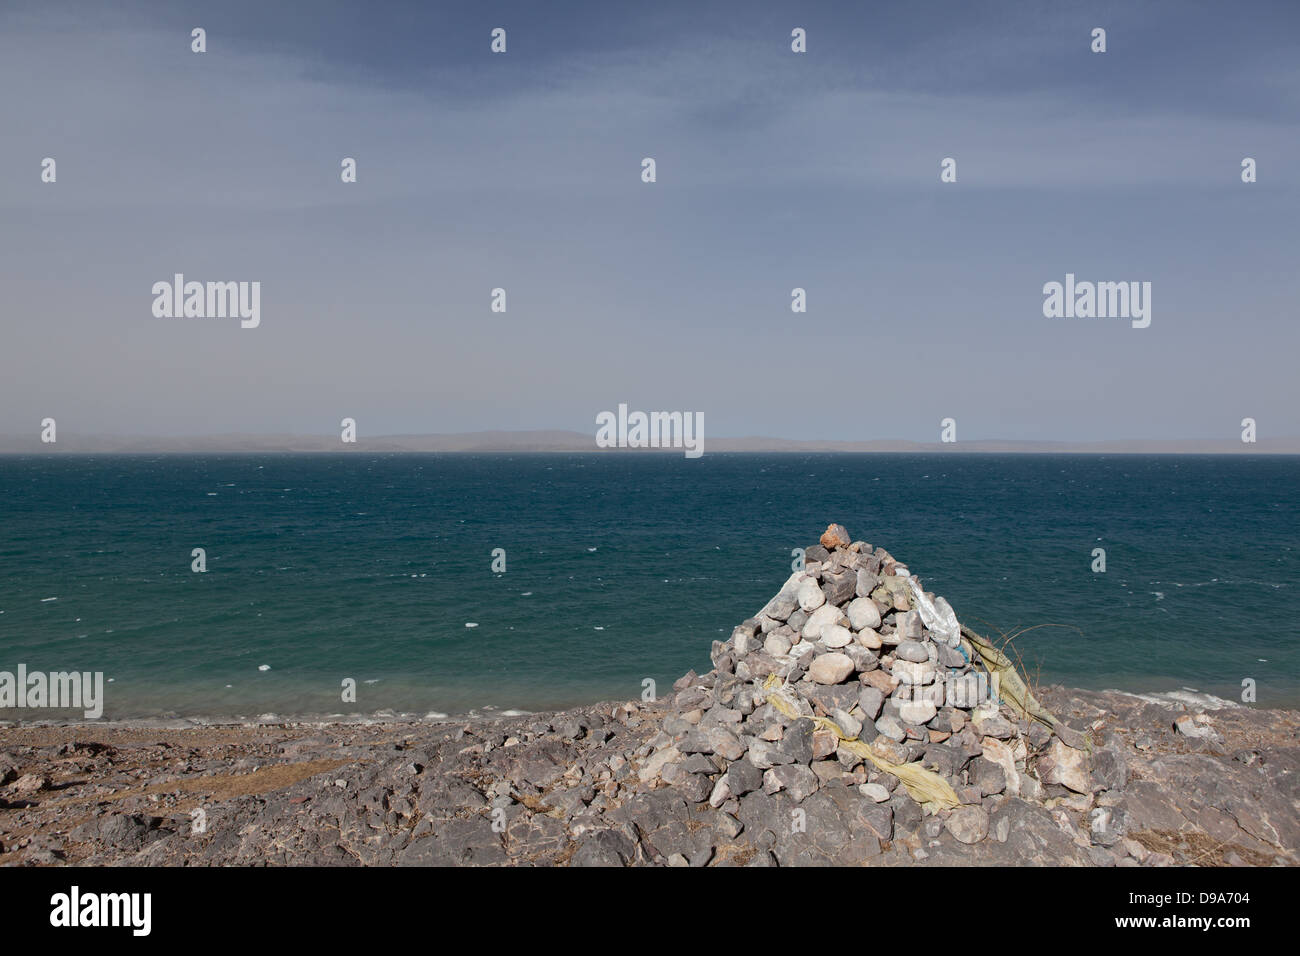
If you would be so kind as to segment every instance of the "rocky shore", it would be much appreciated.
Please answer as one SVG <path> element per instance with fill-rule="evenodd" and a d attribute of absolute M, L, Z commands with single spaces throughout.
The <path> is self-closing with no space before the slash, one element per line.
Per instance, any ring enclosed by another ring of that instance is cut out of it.
<path fill-rule="evenodd" d="M 658 702 L 603 703 L 562 712 L 448 723 L 296 724 L 178 728 L 93 724 L 0 728 L 0 865 L 661 865 L 678 866 L 903 865 L 1268 866 L 1300 863 L 1300 712 L 1260 709 L 1204 698 L 1025 687 L 997 644 L 961 626 L 954 612 L 899 561 L 832 525 L 775 597 L 712 649 L 713 671 L 687 674 Z"/>

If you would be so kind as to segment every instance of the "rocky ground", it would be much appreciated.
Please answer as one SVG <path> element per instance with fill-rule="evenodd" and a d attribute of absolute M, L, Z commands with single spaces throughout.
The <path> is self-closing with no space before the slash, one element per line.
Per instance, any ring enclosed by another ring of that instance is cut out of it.
<path fill-rule="evenodd" d="M 1061 793 L 1038 803 L 1002 794 L 987 800 L 987 836 L 975 843 L 960 842 L 941 813 L 924 817 L 918 805 L 901 792 L 878 804 L 862 798 L 853 777 L 824 780 L 798 803 L 790 792 L 755 790 L 716 807 L 656 778 L 643 782 L 668 704 L 605 704 L 558 713 L 452 725 L 396 724 L 157 729 L 84 725 L 0 730 L 0 864 L 160 865 L 263 864 L 781 865 L 818 864 L 1295 865 L 1300 844 L 1300 713 L 1235 707 L 1207 712 L 1208 724 L 1221 739 L 1185 737 L 1173 725 L 1185 709 L 1175 701 L 1050 688 L 1043 702 L 1120 757 L 1090 794 Z M 1092 812 L 1100 807 L 1118 817 L 1122 834 L 1092 833 Z M 793 830 L 791 810 L 805 810 L 803 832 Z M 205 833 L 195 833 L 197 808 L 205 810 Z"/>
<path fill-rule="evenodd" d="M 460 722 L 179 727 L 92 724 L 0 728 L 0 863 L 11 865 L 862 865 L 1274 866 L 1300 863 L 1300 714 L 1187 697 L 1044 688 L 1037 700 L 1062 723 L 1055 732 L 1009 703 L 952 693 L 993 674 L 957 627 L 952 611 L 891 557 L 832 526 L 775 598 L 713 650 L 714 671 L 684 676 L 660 702 L 607 703 L 563 712 Z"/>

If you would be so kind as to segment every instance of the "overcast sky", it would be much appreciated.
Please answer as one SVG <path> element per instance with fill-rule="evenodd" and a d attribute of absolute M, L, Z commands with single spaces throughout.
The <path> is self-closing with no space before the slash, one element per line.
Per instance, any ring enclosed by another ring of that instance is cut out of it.
<path fill-rule="evenodd" d="M 1300 4 L 1284 3 L 608 3 L 6 3 L 0 16 L 0 433 L 34 433 L 47 415 L 69 434 L 197 435 L 232 431 L 329 433 L 351 415 L 364 435 L 549 427 L 594 432 L 596 413 L 617 408 L 703 412 L 706 435 L 937 441 L 940 418 L 956 417 L 961 439 L 1232 438 L 1249 415 L 1265 437 L 1300 434 L 1297 376 L 1300 221 Z M 241 330 L 238 320 L 155 318 L 150 287 L 180 271 L 188 279 L 261 281 L 261 327 Z M 1077 279 L 1152 283 L 1152 323 L 1043 317 L 1043 283 Z M 356 157 L 359 183 L 340 182 L 341 158 Z M 791 288 L 807 289 L 808 313 L 791 313 Z M 790 52 L 792 28 L 807 28 L 807 54 Z M 1242 157 L 1257 159 L 1258 183 L 1241 183 Z M 1107 29 L 1107 53 L 1089 52 L 1093 27 Z M 957 183 L 940 183 L 942 158 L 957 159 Z M 191 28 L 207 29 L 207 53 L 191 53 Z M 506 288 L 508 312 L 489 311 L 492 288 Z M 507 29 L 507 53 L 490 52 L 490 31 Z M 57 160 L 57 183 L 40 182 L 42 158 Z M 656 158 L 658 182 L 640 181 L 645 156 Z"/>

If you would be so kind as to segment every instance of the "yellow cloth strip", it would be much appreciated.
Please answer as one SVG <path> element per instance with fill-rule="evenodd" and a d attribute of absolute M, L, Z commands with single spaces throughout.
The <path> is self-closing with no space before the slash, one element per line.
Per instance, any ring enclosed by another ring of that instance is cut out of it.
<path fill-rule="evenodd" d="M 868 745 L 856 737 L 847 737 L 839 726 L 828 718 L 803 716 L 784 695 L 784 689 L 775 687 L 780 679 L 772 673 L 763 686 L 768 702 L 788 719 L 810 719 L 817 727 L 831 729 L 840 740 L 841 746 L 868 761 L 881 771 L 898 777 L 911 797 L 927 812 L 931 813 L 960 806 L 960 802 L 955 792 L 945 779 L 936 773 L 925 769 L 918 763 L 896 764 L 879 757 Z"/>

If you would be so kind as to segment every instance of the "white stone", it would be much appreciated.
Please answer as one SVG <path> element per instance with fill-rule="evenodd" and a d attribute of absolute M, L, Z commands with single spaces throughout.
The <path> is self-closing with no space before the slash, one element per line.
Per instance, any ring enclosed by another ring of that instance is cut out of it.
<path fill-rule="evenodd" d="M 768 635 L 764 643 L 764 650 L 769 654 L 775 656 L 782 656 L 790 653 L 791 645 L 788 639 L 784 635 L 774 633 Z"/>
<path fill-rule="evenodd" d="M 856 631 L 860 631 L 865 628 L 876 629 L 882 624 L 879 610 L 874 601 L 867 597 L 858 597 L 848 604 L 846 610 L 851 627 Z"/>
<path fill-rule="evenodd" d="M 884 786 L 878 783 L 869 783 L 858 786 L 859 792 L 865 797 L 877 803 L 882 803 L 890 800 L 890 793 Z"/>
<path fill-rule="evenodd" d="M 908 700 L 899 703 L 899 716 L 905 721 L 914 725 L 924 725 L 938 713 L 935 704 L 927 700 Z"/>
<path fill-rule="evenodd" d="M 824 645 L 831 648 L 842 648 L 847 646 L 853 641 L 853 634 L 846 628 L 837 624 L 823 628 L 821 640 Z"/>
<path fill-rule="evenodd" d="M 843 612 L 833 605 L 824 605 L 811 612 L 801 632 L 804 639 L 809 640 L 821 639 L 824 629 L 829 626 L 838 625 L 843 619 Z"/>
<path fill-rule="evenodd" d="M 811 578 L 807 578 L 799 584 L 798 599 L 801 609 L 807 612 L 811 612 L 822 607 L 825 603 L 825 596 L 817 582 Z"/>

